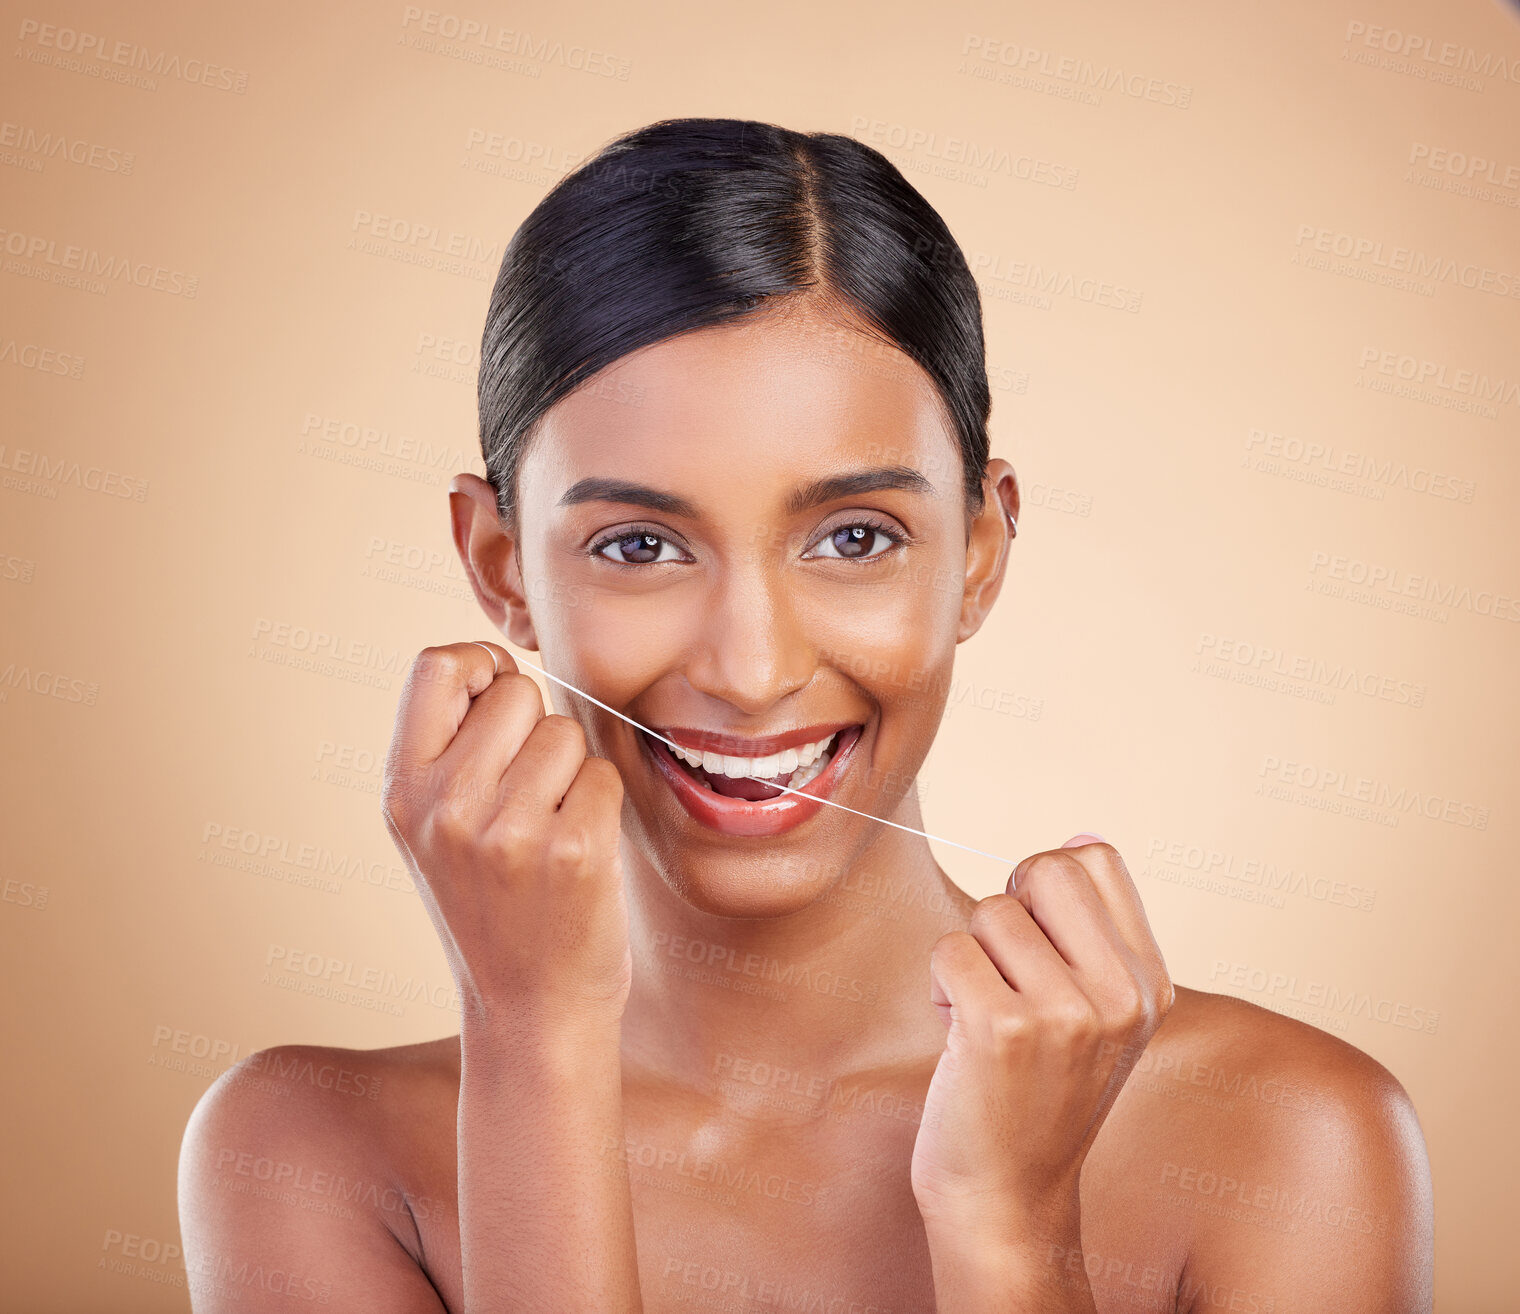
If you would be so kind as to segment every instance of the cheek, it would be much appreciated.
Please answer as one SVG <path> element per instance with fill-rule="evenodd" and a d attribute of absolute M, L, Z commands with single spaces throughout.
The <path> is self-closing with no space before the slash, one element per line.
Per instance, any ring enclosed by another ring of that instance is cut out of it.
<path fill-rule="evenodd" d="M 886 693 L 895 688 L 917 691 L 953 658 L 962 596 L 961 576 L 925 557 L 905 563 L 875 587 L 858 589 L 849 595 L 822 599 L 810 616 L 809 633 L 820 648 L 820 660 L 829 662 L 862 684 Z"/>
<path fill-rule="evenodd" d="M 572 679 L 614 707 L 625 707 L 674 665 L 679 666 L 685 631 L 676 608 L 660 600 L 617 598 L 588 590 L 581 604 L 560 609 L 555 617 L 554 638 L 556 654 L 575 674 Z"/>

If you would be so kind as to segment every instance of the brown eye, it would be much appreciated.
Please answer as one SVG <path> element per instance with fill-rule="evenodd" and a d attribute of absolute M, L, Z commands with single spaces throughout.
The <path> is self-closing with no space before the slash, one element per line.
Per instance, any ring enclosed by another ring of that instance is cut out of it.
<path fill-rule="evenodd" d="M 615 536 L 607 540 L 597 549 L 598 554 L 620 564 L 652 564 L 662 560 L 679 560 L 679 555 L 661 555 L 664 548 L 673 548 L 672 544 L 658 535 L 644 531 Z M 615 548 L 618 555 L 610 555 Z"/>
<path fill-rule="evenodd" d="M 901 539 L 883 528 L 867 523 L 841 525 L 820 540 L 812 553 L 824 558 L 864 560 L 881 555 Z"/>
<path fill-rule="evenodd" d="M 857 557 L 868 554 L 867 549 L 876 537 L 876 531 L 864 526 L 852 526 L 835 531 L 831 537 L 834 547 L 842 557 Z"/>

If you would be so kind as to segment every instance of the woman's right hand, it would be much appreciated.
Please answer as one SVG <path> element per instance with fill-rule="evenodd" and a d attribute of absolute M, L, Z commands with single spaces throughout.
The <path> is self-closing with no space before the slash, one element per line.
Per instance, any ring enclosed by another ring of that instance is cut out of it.
<path fill-rule="evenodd" d="M 382 811 L 443 943 L 466 1016 L 498 1026 L 597 1023 L 620 1019 L 631 986 L 631 956 L 619 851 L 622 780 L 611 761 L 587 754 L 584 730 L 572 717 L 545 713 L 540 689 L 499 645 L 465 642 L 423 649 L 408 672 L 385 770 Z"/>

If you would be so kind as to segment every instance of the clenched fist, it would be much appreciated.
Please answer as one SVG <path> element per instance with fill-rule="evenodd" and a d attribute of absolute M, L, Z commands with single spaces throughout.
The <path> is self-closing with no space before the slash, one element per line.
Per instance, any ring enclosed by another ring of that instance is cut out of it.
<path fill-rule="evenodd" d="M 1074 1217 L 1082 1162 L 1127 1076 L 1174 1001 L 1173 986 L 1124 861 L 1111 845 L 1081 834 L 1057 849 L 1034 854 L 1017 867 L 1009 892 L 979 901 L 967 931 L 948 932 L 935 943 L 931 961 L 931 997 L 948 1026 L 946 1044 L 930 1085 L 912 1162 L 912 1186 L 927 1228 L 984 1236 L 990 1243 L 1047 1231 Z"/>
<path fill-rule="evenodd" d="M 619 851 L 622 781 L 612 762 L 587 754 L 585 735 L 578 721 L 546 712 L 537 686 L 499 646 L 466 642 L 422 650 L 406 680 L 385 772 L 383 810 L 387 825 L 422 895 L 449 961 L 465 1009 L 496 1026 L 596 1023 L 621 1016 L 631 985 L 631 956 Z"/>

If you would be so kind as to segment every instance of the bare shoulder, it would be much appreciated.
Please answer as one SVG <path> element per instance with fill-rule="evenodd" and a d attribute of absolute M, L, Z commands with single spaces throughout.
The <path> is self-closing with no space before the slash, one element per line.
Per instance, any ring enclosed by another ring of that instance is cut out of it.
<path fill-rule="evenodd" d="M 273 1308 L 293 1296 L 378 1310 L 443 1309 L 423 1264 L 423 1237 L 428 1220 L 453 1210 L 454 1122 L 458 1067 L 457 1038 L 371 1051 L 289 1044 L 258 1051 L 219 1076 L 198 1102 L 187 1123 L 179 1160 L 179 1207 L 188 1281 L 197 1314 L 211 1310 Z"/>
<path fill-rule="evenodd" d="M 1413 1108 L 1406 1091 L 1394 1075 L 1370 1055 L 1329 1032 L 1239 998 L 1177 986 L 1175 1004 L 1155 1038 L 1153 1062 L 1145 1065 L 1169 1073 L 1191 1062 L 1186 1083 L 1230 1097 L 1244 1096 L 1254 1108 L 1359 1116 L 1370 1121 L 1412 1118 Z"/>
<path fill-rule="evenodd" d="M 1372 1056 L 1326 1031 L 1233 997 L 1177 987 L 1176 1003 L 1134 1069 L 1115 1110 L 1120 1143 L 1148 1142 L 1141 1158 L 1144 1204 L 1155 1216 L 1169 1218 L 1186 1251 L 1178 1309 L 1240 1308 L 1402 1312 L 1432 1308 L 1432 1191 L 1426 1145 L 1412 1101 L 1400 1081 Z"/>

